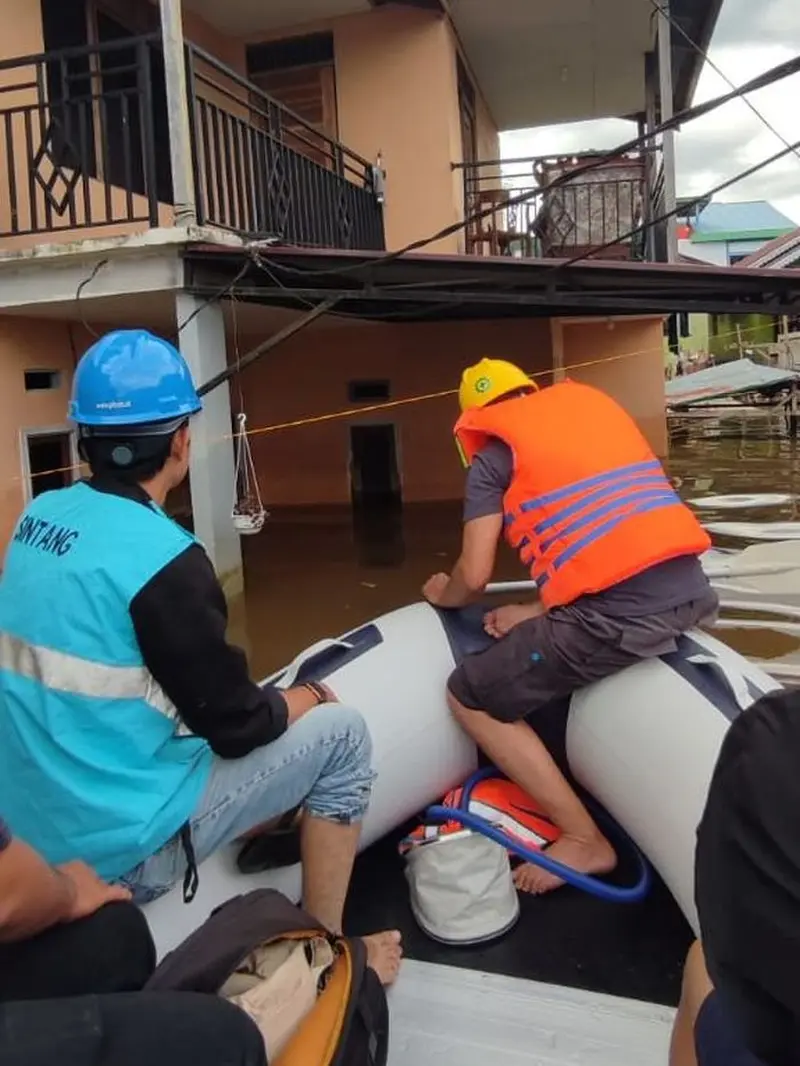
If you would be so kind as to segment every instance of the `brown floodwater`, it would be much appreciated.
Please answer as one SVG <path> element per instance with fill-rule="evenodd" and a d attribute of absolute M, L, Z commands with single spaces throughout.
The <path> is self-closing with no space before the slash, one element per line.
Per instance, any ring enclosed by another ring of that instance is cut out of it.
<path fill-rule="evenodd" d="M 397 514 L 376 513 L 355 519 L 349 507 L 273 512 L 260 535 L 244 539 L 246 628 L 253 675 L 260 678 L 282 666 L 299 651 L 321 638 L 333 637 L 380 614 L 418 599 L 421 585 L 430 574 L 451 567 L 460 547 L 460 509 L 458 503 L 408 504 Z M 797 439 L 790 436 L 784 416 L 766 411 L 733 412 L 700 418 L 694 416 L 672 421 L 668 471 L 682 497 L 688 500 L 703 496 L 776 492 L 792 494 L 792 502 L 782 506 L 698 511 L 705 519 L 766 522 L 798 519 L 797 492 L 800 487 L 800 450 Z M 772 632 L 725 630 L 722 638 L 744 653 L 758 658 L 781 656 L 800 650 L 800 641 Z M 497 579 L 526 577 L 512 554 L 503 549 L 498 562 Z M 715 537 L 719 547 L 743 547 L 746 542 Z"/>

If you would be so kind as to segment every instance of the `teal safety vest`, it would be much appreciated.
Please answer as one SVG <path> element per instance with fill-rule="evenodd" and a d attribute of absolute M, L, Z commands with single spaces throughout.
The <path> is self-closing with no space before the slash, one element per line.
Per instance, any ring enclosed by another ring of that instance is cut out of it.
<path fill-rule="evenodd" d="M 142 659 L 129 610 L 131 601 L 150 579 L 192 544 L 195 539 L 156 507 L 96 490 L 84 483 L 36 497 L 19 520 L 9 545 L 0 584 L 0 807 L 13 832 L 55 863 L 81 858 L 107 879 L 119 878 L 159 849 L 184 826 L 200 800 L 210 773 L 212 754 L 206 742 L 188 732 L 178 720 L 175 708 Z"/>

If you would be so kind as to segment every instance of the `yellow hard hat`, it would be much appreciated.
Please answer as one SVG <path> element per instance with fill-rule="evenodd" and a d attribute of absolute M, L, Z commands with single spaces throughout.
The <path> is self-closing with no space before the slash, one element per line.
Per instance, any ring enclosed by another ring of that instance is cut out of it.
<path fill-rule="evenodd" d="M 482 407 L 510 392 L 522 388 L 537 389 L 535 383 L 522 369 L 510 362 L 499 359 L 483 358 L 480 362 L 467 368 L 463 373 L 459 390 L 459 401 L 462 412 L 475 407 Z"/>

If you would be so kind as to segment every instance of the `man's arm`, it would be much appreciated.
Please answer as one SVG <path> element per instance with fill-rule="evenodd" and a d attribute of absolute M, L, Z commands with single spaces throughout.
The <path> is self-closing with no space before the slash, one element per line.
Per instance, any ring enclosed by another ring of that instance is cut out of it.
<path fill-rule="evenodd" d="M 490 441 L 482 451 L 475 455 L 467 473 L 464 502 L 464 522 L 461 553 L 450 575 L 436 574 L 423 587 L 423 593 L 430 602 L 439 607 L 455 608 L 464 606 L 481 594 L 491 579 L 498 545 L 503 530 L 503 500 L 513 474 L 513 460 L 510 449 L 500 441 Z"/>
<path fill-rule="evenodd" d="M 22 940 L 35 935 L 54 925 L 75 920 L 93 913 L 106 903 L 130 898 L 130 893 L 120 886 L 107 885 L 98 878 L 90 868 L 79 862 L 70 863 L 58 868 L 51 867 L 31 848 L 20 840 L 12 839 L 0 822 L 0 942 L 7 943 Z"/>
<path fill-rule="evenodd" d="M 434 575 L 425 586 L 424 593 L 431 603 L 443 608 L 456 608 L 464 606 L 480 596 L 491 579 L 494 568 L 497 549 L 503 526 L 502 513 L 469 520 L 464 526 L 461 553 L 450 575 Z"/>
<path fill-rule="evenodd" d="M 273 686 L 260 687 L 251 679 L 245 653 L 227 642 L 227 607 L 224 594 L 204 549 L 194 544 L 163 569 L 139 592 L 129 607 L 140 649 L 150 672 L 176 707 L 182 721 L 195 734 L 206 739 L 216 754 L 223 758 L 238 758 L 278 738 L 291 722 L 320 702 L 319 696 L 305 689 L 293 689 L 284 694 Z"/>

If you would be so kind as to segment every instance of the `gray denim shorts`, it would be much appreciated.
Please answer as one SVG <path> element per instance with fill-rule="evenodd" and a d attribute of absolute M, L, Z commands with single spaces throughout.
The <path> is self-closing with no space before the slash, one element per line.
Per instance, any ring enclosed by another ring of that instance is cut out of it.
<path fill-rule="evenodd" d="M 577 603 L 523 622 L 483 651 L 466 657 L 451 675 L 448 684 L 449 692 L 465 707 L 483 711 L 499 721 L 512 722 L 523 719 L 550 702 L 570 695 L 577 690 L 611 675 L 643 659 L 674 651 L 679 637 L 713 612 L 717 597 L 709 591 L 709 597 L 692 601 L 657 614 L 634 618 L 613 617 Z"/>

